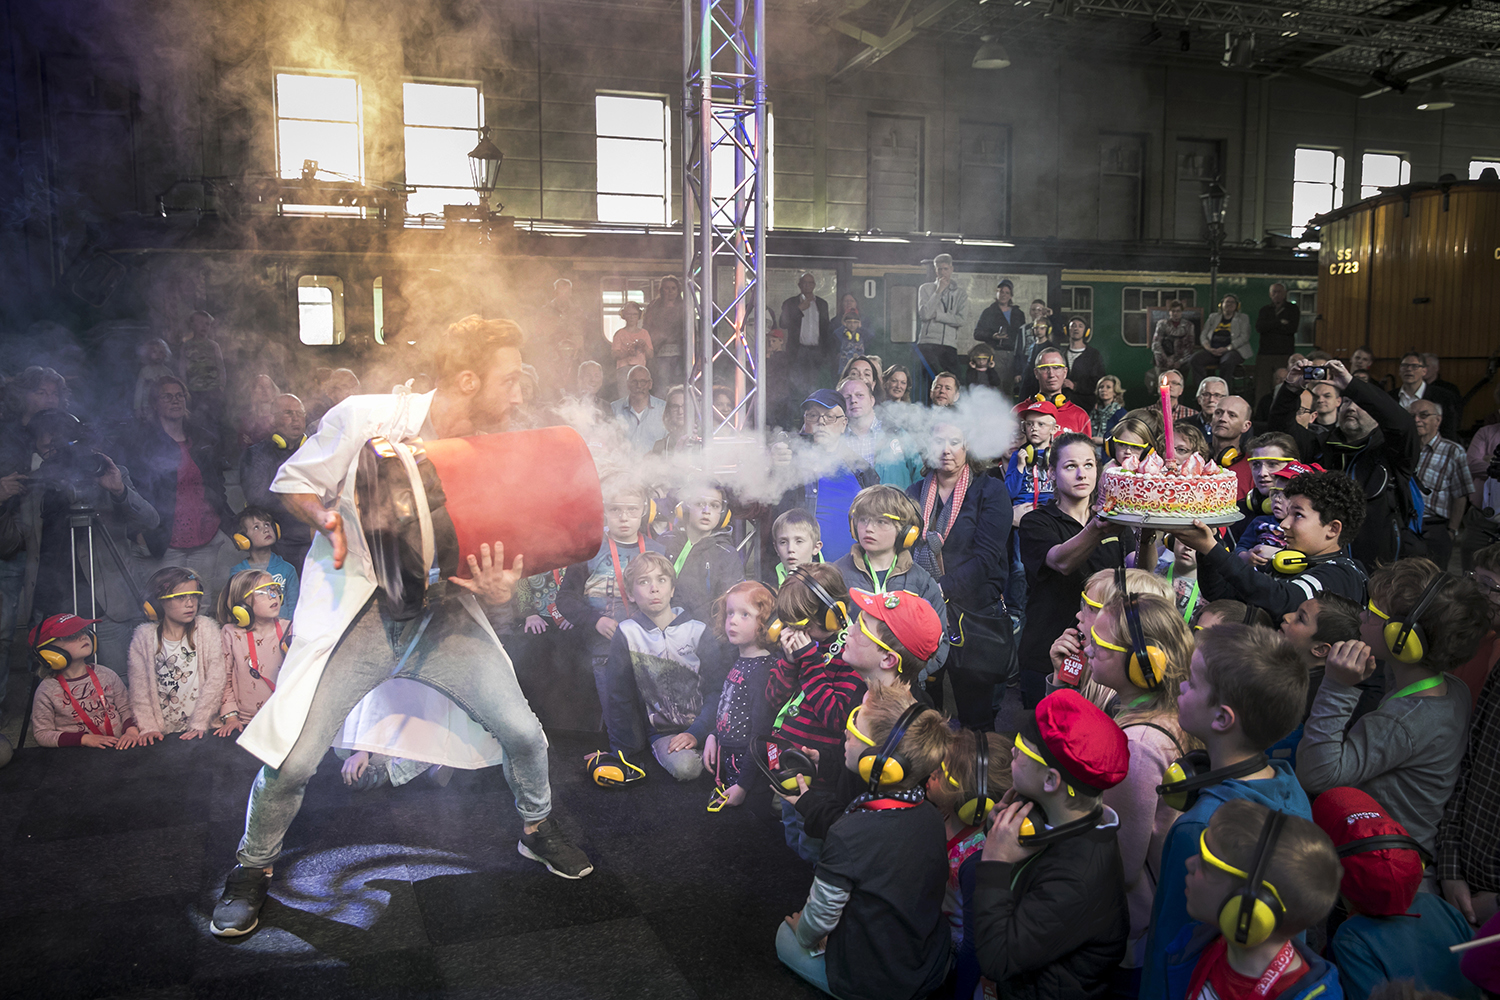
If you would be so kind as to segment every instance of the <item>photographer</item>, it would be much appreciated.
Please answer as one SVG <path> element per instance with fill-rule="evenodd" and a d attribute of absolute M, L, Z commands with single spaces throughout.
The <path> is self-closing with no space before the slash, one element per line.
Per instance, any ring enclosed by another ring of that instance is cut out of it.
<path fill-rule="evenodd" d="M 1272 430 L 1293 434 L 1300 447 L 1307 448 L 1297 433 L 1307 434 L 1295 423 L 1303 384 L 1317 379 L 1305 377 L 1308 369 L 1325 368 L 1328 381 L 1344 395 L 1337 422 L 1319 449 L 1303 450 L 1301 460 L 1349 474 L 1364 492 L 1367 504 L 1366 519 L 1351 543 L 1351 555 L 1369 567 L 1396 559 L 1400 555 L 1426 554 L 1402 550 L 1402 529 L 1413 514 L 1410 486 L 1419 455 L 1416 422 L 1395 400 L 1375 386 L 1353 378 L 1340 361 L 1314 362 L 1293 356 L 1285 383 L 1292 391 L 1278 393 L 1273 401 L 1269 422 Z"/>
<path fill-rule="evenodd" d="M 146 574 L 168 565 L 193 569 L 208 586 L 210 598 L 227 583 L 229 570 L 241 557 L 230 538 L 236 528 L 233 514 L 226 501 L 222 472 L 217 457 L 217 439 L 212 432 L 189 419 L 190 395 L 181 380 L 170 375 L 158 380 L 152 393 L 154 418 L 134 427 L 134 441 L 124 442 L 127 461 L 135 474 L 139 490 L 159 515 L 159 524 L 141 534 L 150 557 L 140 568 Z"/>
<path fill-rule="evenodd" d="M 85 442 L 85 430 L 78 418 L 60 409 L 38 412 L 29 423 L 35 468 L 24 480 L 20 492 L 4 509 L 15 517 L 25 545 L 25 583 L 21 603 L 21 613 L 38 612 L 44 616 L 67 611 L 101 619 L 96 630 L 101 664 L 123 665 L 131 631 L 141 617 L 140 604 L 109 551 L 108 541 L 91 532 L 107 531 L 122 556 L 129 536 L 156 527 L 158 514 L 133 487 L 127 472 Z"/>

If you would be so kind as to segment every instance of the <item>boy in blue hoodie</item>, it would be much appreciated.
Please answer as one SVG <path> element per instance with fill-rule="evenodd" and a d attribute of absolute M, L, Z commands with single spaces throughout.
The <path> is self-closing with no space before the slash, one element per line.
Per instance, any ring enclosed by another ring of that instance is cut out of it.
<path fill-rule="evenodd" d="M 1184 895 L 1187 913 L 1199 923 L 1188 925 L 1167 948 L 1167 997 L 1177 1000 L 1343 1000 L 1337 968 L 1294 940 L 1309 927 L 1324 920 L 1336 901 L 1343 868 L 1328 836 L 1311 822 L 1248 800 L 1224 802 L 1199 837 L 1199 854 L 1188 859 Z M 1253 897 L 1246 897 L 1247 882 L 1256 881 Z"/>
<path fill-rule="evenodd" d="M 1184 889 L 1189 860 L 1200 854 L 1199 838 L 1217 809 L 1225 802 L 1242 799 L 1305 819 L 1311 819 L 1311 805 L 1286 762 L 1266 759 L 1265 752 L 1300 724 L 1306 701 L 1308 673 L 1296 651 L 1281 634 L 1264 627 L 1225 623 L 1200 631 L 1188 678 L 1178 688 L 1178 722 L 1184 732 L 1200 740 L 1206 748 L 1182 761 L 1185 780 L 1170 781 L 1159 787 L 1169 803 L 1184 811 L 1169 831 L 1162 855 L 1161 873 L 1155 895 L 1140 995 L 1144 1000 L 1167 1000 L 1165 951 L 1192 918 L 1187 911 Z"/>

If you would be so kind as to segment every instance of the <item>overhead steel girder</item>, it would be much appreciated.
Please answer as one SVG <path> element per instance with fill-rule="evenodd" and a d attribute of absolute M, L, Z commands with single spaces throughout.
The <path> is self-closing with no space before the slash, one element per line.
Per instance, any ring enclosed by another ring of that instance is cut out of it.
<path fill-rule="evenodd" d="M 1288 3 L 1271 0 L 1077 0 L 1077 11 L 1168 23 L 1185 22 L 1198 27 L 1257 32 L 1271 36 L 1294 37 L 1309 41 L 1324 41 L 1341 46 L 1392 47 L 1407 51 L 1422 50 L 1450 54 L 1461 52 L 1480 56 L 1500 53 L 1500 32 L 1485 34 L 1446 24 L 1400 21 L 1366 15 L 1324 13 L 1306 10 L 1290 11 Z"/>
<path fill-rule="evenodd" d="M 878 36 L 840 19 L 833 21 L 833 27 L 865 44 L 866 48 L 849 60 L 830 76 L 830 82 L 836 82 L 860 69 L 871 65 L 890 54 L 915 37 L 920 30 L 931 24 L 963 0 L 935 0 L 921 10 L 896 24 L 883 36 Z"/>

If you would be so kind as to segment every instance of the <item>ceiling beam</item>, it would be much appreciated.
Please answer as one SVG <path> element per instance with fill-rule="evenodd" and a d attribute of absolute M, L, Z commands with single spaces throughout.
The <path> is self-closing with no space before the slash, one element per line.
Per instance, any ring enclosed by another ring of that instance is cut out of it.
<path fill-rule="evenodd" d="M 1405 80 L 1410 83 L 1441 74 L 1449 69 L 1474 61 L 1476 56 L 1451 56 L 1437 59 L 1407 71 L 1391 71 L 1393 75 Z M 1392 88 L 1371 84 L 1361 88 L 1360 98 L 1370 98 L 1389 91 Z"/>
<path fill-rule="evenodd" d="M 911 40 L 923 28 L 935 21 L 963 0 L 934 0 L 924 8 L 892 27 L 885 36 L 877 36 L 839 18 L 832 24 L 836 29 L 861 42 L 866 48 L 846 62 L 829 77 L 830 82 L 835 82 L 880 60 Z"/>

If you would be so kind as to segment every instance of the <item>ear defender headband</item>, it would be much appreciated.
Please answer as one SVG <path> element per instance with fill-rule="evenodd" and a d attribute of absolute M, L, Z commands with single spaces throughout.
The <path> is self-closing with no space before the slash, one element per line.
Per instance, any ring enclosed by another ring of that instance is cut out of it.
<path fill-rule="evenodd" d="M 1223 768 L 1212 769 L 1208 753 L 1204 750 L 1193 750 L 1170 764 L 1165 773 L 1166 780 L 1155 789 L 1168 806 L 1181 812 L 1191 809 L 1198 799 L 1201 789 L 1231 779 L 1244 777 L 1266 767 L 1266 758 L 1261 754 Z"/>
<path fill-rule="evenodd" d="M 837 634 L 847 628 L 851 622 L 846 603 L 834 600 L 830 593 L 803 568 L 799 567 L 788 578 L 788 583 L 793 579 L 800 579 L 808 588 L 819 602 L 824 612 L 822 624 L 826 631 Z M 778 642 L 782 630 L 787 627 L 802 628 L 810 624 L 811 618 L 805 618 L 789 623 L 783 623 L 780 618 L 775 618 L 767 628 L 767 639 L 773 643 Z"/>
<path fill-rule="evenodd" d="M 1234 446 L 1229 446 L 1222 450 L 1217 457 L 1216 460 L 1221 467 L 1227 468 L 1233 465 L 1241 456 L 1240 450 Z"/>
<path fill-rule="evenodd" d="M 896 522 L 897 526 L 897 532 L 895 542 L 895 551 L 897 555 L 912 548 L 921 538 L 920 526 L 915 519 L 895 514 L 885 513 L 880 517 Z M 850 519 L 851 534 L 857 536 L 856 519 L 851 510 Z M 903 522 L 906 526 L 902 529 Z"/>
<path fill-rule="evenodd" d="M 1068 403 L 1068 397 L 1063 393 L 1057 393 L 1049 400 L 1045 394 L 1039 392 L 1032 398 L 1037 402 L 1050 402 L 1059 409 Z M 1055 367 L 1067 368 L 1066 364 L 1050 364 L 1048 365 L 1037 365 L 1038 368 Z"/>
<path fill-rule="evenodd" d="M 757 754 L 752 751 L 751 756 L 760 772 L 771 782 L 773 789 L 794 794 L 798 791 L 797 777 L 801 775 L 810 781 L 814 778 L 817 770 L 810 757 L 797 748 L 780 744 L 770 740 L 765 740 L 765 754 Z"/>
<path fill-rule="evenodd" d="M 1359 838 L 1348 842 L 1337 848 L 1337 852 L 1340 859 L 1359 854 L 1381 850 L 1406 850 L 1421 851 L 1421 845 L 1408 835 L 1388 834 Z"/>
<path fill-rule="evenodd" d="M 1256 499 L 1259 495 L 1257 491 L 1253 490 L 1238 502 L 1238 509 L 1243 513 L 1248 515 L 1265 514 L 1273 514 L 1273 502 L 1271 497 L 1262 497 L 1257 501 Z"/>
<path fill-rule="evenodd" d="M 1085 833 L 1095 828 L 1103 815 L 1104 807 L 1101 801 L 1087 816 L 1050 828 L 1046 823 L 1046 816 L 1040 804 L 1033 801 L 1033 807 L 1030 813 L 1022 819 L 1018 835 L 1019 844 L 1029 847 L 1039 847 Z"/>
<path fill-rule="evenodd" d="M 976 771 L 976 788 L 975 795 L 958 806 L 955 812 L 961 823 L 967 826 L 974 826 L 987 821 L 988 814 L 995 804 L 995 800 L 988 795 L 988 779 L 989 753 L 986 733 L 975 731 L 976 745 L 975 767 Z"/>
<path fill-rule="evenodd" d="M 1415 606 L 1408 613 L 1394 619 L 1376 607 L 1372 601 L 1367 603 L 1368 610 L 1385 621 L 1383 635 L 1392 657 L 1405 664 L 1418 664 L 1428 653 L 1428 638 L 1419 623 L 1420 617 L 1432 603 L 1448 574 L 1440 572 L 1426 587 Z"/>
<path fill-rule="evenodd" d="M 1115 644 L 1102 641 L 1095 630 L 1091 628 L 1091 634 L 1096 643 L 1115 651 L 1129 653 L 1127 664 L 1127 675 L 1133 685 L 1148 692 L 1155 692 L 1161 687 L 1166 667 L 1166 654 L 1161 648 L 1147 641 L 1140 620 L 1138 596 L 1130 592 L 1126 584 L 1127 578 L 1123 567 L 1117 567 L 1116 580 L 1118 588 L 1125 599 L 1124 604 L 1125 616 L 1131 641 L 1130 650 Z"/>
<path fill-rule="evenodd" d="M 247 535 L 241 532 L 237 532 L 231 537 L 237 548 L 243 551 L 248 551 L 252 544 Z M 278 542 L 281 538 L 281 531 L 278 523 L 273 520 L 272 524 L 275 537 Z"/>
<path fill-rule="evenodd" d="M 245 595 L 243 599 L 231 605 L 229 613 L 233 623 L 243 628 L 249 628 L 254 620 L 254 615 L 249 605 L 252 595 L 261 590 L 274 589 L 281 592 L 281 585 L 272 580 L 250 589 Z"/>
<path fill-rule="evenodd" d="M 1218 925 L 1224 936 L 1242 947 L 1255 947 L 1263 943 L 1274 933 L 1285 913 L 1285 906 L 1275 887 L 1265 879 L 1278 837 L 1287 815 L 1273 809 L 1262 827 L 1249 873 L 1243 871 L 1214 856 L 1206 842 L 1207 827 L 1200 834 L 1200 857 L 1215 868 L 1245 880 L 1245 884 L 1225 899 L 1219 912 Z"/>
<path fill-rule="evenodd" d="M 192 589 L 180 590 L 152 598 L 148 597 L 143 604 L 143 610 L 148 620 L 152 622 L 160 622 L 166 615 L 160 602 L 173 598 L 189 596 L 203 596 L 204 592 L 201 588 L 201 581 L 195 576 L 183 581 L 182 585 L 191 587 L 193 583 L 197 583 L 200 589 Z"/>
<path fill-rule="evenodd" d="M 73 655 L 64 649 L 51 649 L 43 648 L 57 641 L 55 638 L 47 640 L 35 647 L 34 651 L 39 661 L 47 668 L 54 671 L 61 671 L 67 668 L 73 661 Z M 75 635 L 86 633 L 93 635 L 93 629 L 85 629 Z"/>
<path fill-rule="evenodd" d="M 271 442 L 278 448 L 284 450 L 299 448 L 307 439 L 305 434 L 299 436 L 295 444 L 291 444 L 286 438 L 278 433 L 273 433 L 270 437 Z"/>
<path fill-rule="evenodd" d="M 861 778 L 867 782 L 869 793 L 877 793 L 882 786 L 892 786 L 904 782 L 913 772 L 911 763 L 897 748 L 912 722 L 926 710 L 926 706 L 916 703 L 907 708 L 897 720 L 884 742 L 878 749 L 871 739 L 858 729 L 855 720 L 861 706 L 856 705 L 850 714 L 845 728 L 866 744 L 858 762 L 858 772 Z"/>
<path fill-rule="evenodd" d="M 732 518 L 732 509 L 727 501 L 723 501 L 723 518 L 714 525 L 714 530 L 721 530 L 728 527 Z M 687 516 L 685 504 L 679 501 L 674 508 L 674 515 L 679 520 L 686 520 Z M 656 509 L 654 499 L 650 505 L 648 523 L 655 520 Z"/>

